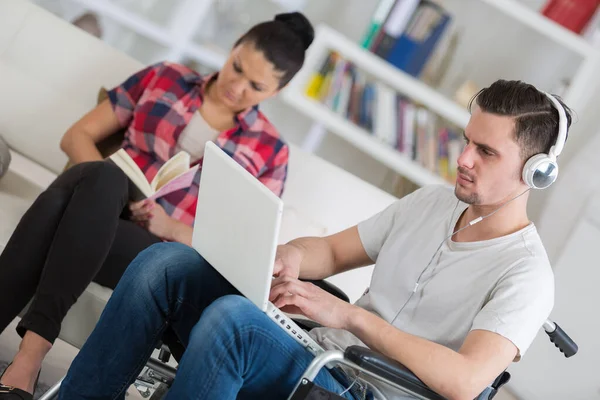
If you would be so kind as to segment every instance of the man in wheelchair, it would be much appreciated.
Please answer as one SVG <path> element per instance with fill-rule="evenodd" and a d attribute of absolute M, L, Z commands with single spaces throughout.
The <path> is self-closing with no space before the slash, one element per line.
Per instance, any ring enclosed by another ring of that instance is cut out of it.
<path fill-rule="evenodd" d="M 465 147 L 458 160 L 458 174 L 454 191 L 438 186 L 425 187 L 399 200 L 380 213 L 340 233 L 323 238 L 300 238 L 279 247 L 270 300 L 284 311 L 304 315 L 324 326 L 309 333 L 325 349 L 342 349 L 359 343 L 402 363 L 435 392 L 449 399 L 474 399 L 503 371 L 523 355 L 553 308 L 554 294 L 553 274 L 542 243 L 526 211 L 529 189 L 548 187 L 556 177 L 555 157 L 562 149 L 571 120 L 570 110 L 555 98 L 519 81 L 498 81 L 476 95 L 471 106 L 472 115 L 464 133 Z M 172 330 L 186 349 L 167 399 L 287 399 L 314 356 L 270 321 L 259 309 L 243 297 L 193 249 L 177 243 L 160 243 L 146 250 L 132 262 L 108 303 L 98 325 L 74 361 L 60 389 L 59 399 L 121 399 L 167 329 Z M 346 303 L 305 280 L 315 280 L 374 263 L 375 267 L 370 287 L 355 304 Z M 322 369 L 314 383 L 352 400 L 366 394 L 356 390 L 346 390 L 354 380 L 350 372 Z M 367 380 L 367 396 L 392 399 L 405 398 L 376 380 Z"/>

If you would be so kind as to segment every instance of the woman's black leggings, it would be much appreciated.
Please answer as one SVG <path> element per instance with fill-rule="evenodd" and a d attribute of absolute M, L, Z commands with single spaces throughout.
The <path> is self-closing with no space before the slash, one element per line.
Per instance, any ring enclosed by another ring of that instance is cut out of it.
<path fill-rule="evenodd" d="M 29 329 L 52 343 L 58 337 L 62 321 L 70 308 L 92 280 L 104 286 L 114 288 L 128 265 L 140 252 L 161 239 L 127 219 L 128 189 L 128 179 L 118 167 L 106 162 L 99 161 L 78 164 L 65 171 L 39 196 L 20 221 L 0 257 L 0 332 L 33 300 L 28 310 L 18 325 L 17 331 L 22 337 Z"/>

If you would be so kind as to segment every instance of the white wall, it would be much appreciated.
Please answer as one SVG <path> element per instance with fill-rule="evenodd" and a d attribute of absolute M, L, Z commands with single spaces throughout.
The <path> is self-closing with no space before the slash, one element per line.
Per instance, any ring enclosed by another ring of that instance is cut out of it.
<path fill-rule="evenodd" d="M 597 247 L 600 242 L 600 191 L 589 198 L 582 208 L 581 217 L 565 244 L 565 250 L 556 263 L 556 295 L 555 306 L 551 316 L 571 337 L 578 344 L 580 352 L 567 360 L 554 346 L 542 331 L 522 361 L 511 367 L 509 371 L 515 375 L 509 387 L 520 397 L 527 400 L 548 399 L 591 400 L 600 398 L 600 380 L 598 379 L 600 351 L 600 342 L 598 336 L 600 321 L 597 317 L 597 305 L 600 301 L 600 294 L 597 289 L 600 276 Z"/>
<path fill-rule="evenodd" d="M 598 112 L 598 105 L 600 101 L 600 91 L 596 89 L 595 97 L 589 104 L 588 108 L 579 114 L 579 120 L 572 129 L 563 154 L 559 160 L 560 171 L 558 180 L 545 194 L 547 200 L 541 213 L 538 227 L 542 238 L 547 248 L 551 261 L 556 260 L 560 254 L 578 218 L 585 203 L 591 194 L 600 188 L 600 175 L 593 172 L 600 170 L 600 161 L 597 156 L 600 149 L 600 116 Z"/>

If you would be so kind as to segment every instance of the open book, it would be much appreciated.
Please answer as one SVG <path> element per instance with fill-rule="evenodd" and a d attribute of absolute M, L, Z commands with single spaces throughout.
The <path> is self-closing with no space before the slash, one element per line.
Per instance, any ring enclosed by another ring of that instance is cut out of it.
<path fill-rule="evenodd" d="M 146 199 L 152 200 L 161 197 L 178 190 L 191 186 L 196 172 L 199 166 L 190 167 L 190 155 L 183 151 L 181 151 L 168 160 L 158 171 L 152 182 L 149 182 L 142 171 L 135 162 L 123 148 L 109 156 L 109 160 L 119 167 L 128 176 L 130 183 L 130 199 L 134 201 L 140 201 Z"/>

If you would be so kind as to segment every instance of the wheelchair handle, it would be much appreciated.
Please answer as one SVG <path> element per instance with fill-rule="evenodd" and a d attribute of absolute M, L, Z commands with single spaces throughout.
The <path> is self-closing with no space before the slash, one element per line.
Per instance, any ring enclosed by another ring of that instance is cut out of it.
<path fill-rule="evenodd" d="M 578 350 L 578 346 L 562 329 L 559 325 L 551 321 L 547 320 L 544 324 L 544 329 L 549 337 L 551 342 L 568 358 L 576 354 Z"/>

